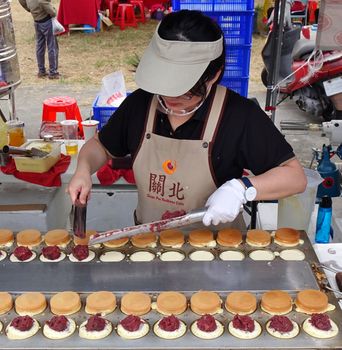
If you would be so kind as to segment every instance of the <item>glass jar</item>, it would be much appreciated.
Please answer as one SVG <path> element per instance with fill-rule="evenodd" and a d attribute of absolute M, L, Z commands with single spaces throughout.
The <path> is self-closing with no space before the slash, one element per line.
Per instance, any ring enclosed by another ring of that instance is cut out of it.
<path fill-rule="evenodd" d="M 11 120 L 6 122 L 8 128 L 9 144 L 11 146 L 19 146 L 23 145 L 26 141 L 25 135 L 24 128 L 25 125 L 23 121 L 17 120 Z"/>

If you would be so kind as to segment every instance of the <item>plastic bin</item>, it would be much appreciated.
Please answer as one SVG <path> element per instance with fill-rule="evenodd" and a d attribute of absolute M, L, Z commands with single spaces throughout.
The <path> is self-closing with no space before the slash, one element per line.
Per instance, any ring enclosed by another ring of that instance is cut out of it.
<path fill-rule="evenodd" d="M 242 78 L 228 78 L 230 79 L 222 78 L 222 79 L 220 83 L 221 84 L 245 97 L 247 97 L 248 93 L 248 83 L 249 79 L 248 77 L 244 77 Z"/>
<path fill-rule="evenodd" d="M 97 106 L 97 104 L 99 96 L 97 96 L 93 103 L 93 119 L 99 121 L 98 128 L 99 131 L 108 121 L 117 108 L 118 107 L 108 106 Z"/>
<path fill-rule="evenodd" d="M 235 78 L 248 77 L 249 75 L 250 58 L 251 52 L 251 46 L 240 46 L 236 47 L 232 46 L 228 48 L 227 47 L 226 52 L 225 69 L 223 77 L 226 78 Z"/>
<path fill-rule="evenodd" d="M 199 10 L 203 12 L 222 12 L 243 11 L 254 10 L 254 0 L 172 0 L 172 7 L 174 11 L 185 9 L 194 10 Z"/>
<path fill-rule="evenodd" d="M 225 43 L 227 48 L 232 45 L 251 45 L 252 41 L 253 21 L 254 11 L 249 11 L 245 12 L 236 12 L 221 14 L 211 13 L 207 13 L 207 15 L 214 19 L 220 26 L 224 34 Z"/>
<path fill-rule="evenodd" d="M 98 131 L 99 130 L 107 123 L 111 116 L 116 110 L 119 107 L 109 106 L 98 106 L 97 104 L 99 97 L 100 96 L 97 96 L 94 101 L 92 106 L 93 110 L 93 119 L 99 121 L 98 127 Z M 127 90 L 127 94 L 126 98 L 130 93 L 131 95 L 131 90 L 129 93 Z"/>

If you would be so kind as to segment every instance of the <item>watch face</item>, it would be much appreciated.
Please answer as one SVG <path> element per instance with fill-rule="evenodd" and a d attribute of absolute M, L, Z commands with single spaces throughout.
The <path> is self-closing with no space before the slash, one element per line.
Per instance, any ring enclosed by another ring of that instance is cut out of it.
<path fill-rule="evenodd" d="M 246 189 L 245 196 L 247 200 L 248 201 L 252 201 L 256 198 L 257 192 L 255 188 L 254 187 L 250 187 Z"/>

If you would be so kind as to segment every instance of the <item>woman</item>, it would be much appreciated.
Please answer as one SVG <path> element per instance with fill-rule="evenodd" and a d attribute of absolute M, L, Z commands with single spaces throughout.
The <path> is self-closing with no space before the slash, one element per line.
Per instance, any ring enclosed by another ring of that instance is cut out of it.
<path fill-rule="evenodd" d="M 267 116 L 256 104 L 217 84 L 223 73 L 225 61 L 225 51 L 222 31 L 216 23 L 198 11 L 184 10 L 167 15 L 159 25 L 137 68 L 136 83 L 140 88 L 127 97 L 97 137 L 87 142 L 79 153 L 77 170 L 69 185 L 69 191 L 73 203 L 79 194 L 80 202 L 85 203 L 91 189 L 91 175 L 112 157 L 121 157 L 131 153 L 134 161 L 133 168 L 138 190 L 137 222 L 150 222 L 163 217 L 205 206 L 209 207 L 202 221 L 206 225 L 230 222 L 232 226 L 243 228 L 240 212 L 242 205 L 248 200 L 268 200 L 282 198 L 305 190 L 306 178 L 300 163 L 296 160 L 292 149 Z M 256 175 L 249 179 L 242 177 L 244 169 L 248 169 Z"/>

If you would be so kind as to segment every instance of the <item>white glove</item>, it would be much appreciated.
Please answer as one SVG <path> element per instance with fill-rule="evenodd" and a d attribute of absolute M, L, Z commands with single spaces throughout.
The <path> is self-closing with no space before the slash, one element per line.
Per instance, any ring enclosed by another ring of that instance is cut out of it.
<path fill-rule="evenodd" d="M 245 193 L 245 188 L 238 179 L 233 179 L 228 181 L 218 188 L 208 199 L 206 203 L 207 210 L 204 216 L 202 221 L 205 226 L 209 226 L 210 224 L 217 225 L 220 223 L 232 222 L 236 218 L 240 211 L 243 204 L 247 202 L 244 195 Z"/>

